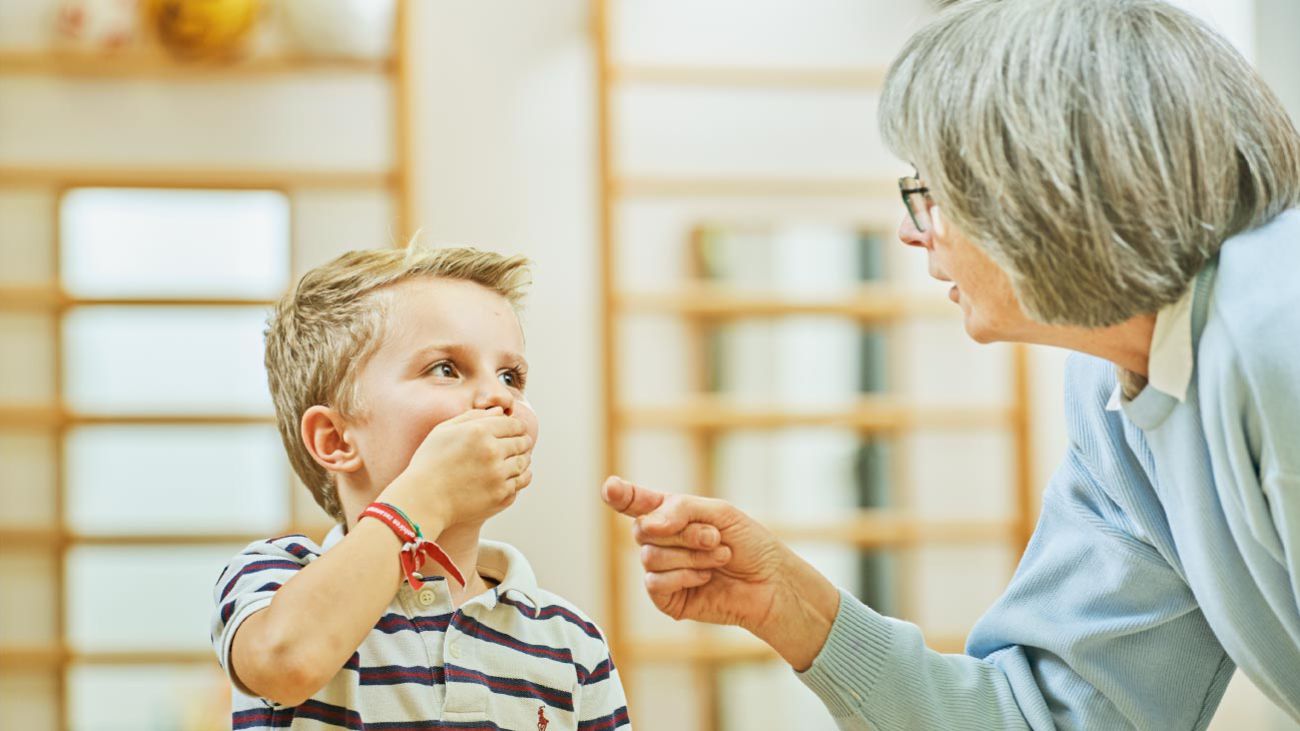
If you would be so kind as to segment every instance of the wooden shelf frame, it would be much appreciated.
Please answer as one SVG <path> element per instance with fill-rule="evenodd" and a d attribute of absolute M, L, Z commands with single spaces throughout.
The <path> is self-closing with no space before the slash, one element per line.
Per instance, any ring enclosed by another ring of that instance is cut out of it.
<path fill-rule="evenodd" d="M 225 60 L 187 60 L 174 58 L 161 49 L 145 48 L 99 53 L 58 50 L 0 50 L 0 75 L 37 75 L 127 80 L 135 79 L 207 80 L 216 77 L 246 78 L 252 77 L 330 73 L 368 74 L 388 75 L 394 72 L 395 60 L 390 58 L 361 58 L 276 54 L 252 55 Z"/>
<path fill-rule="evenodd" d="M 613 157 L 621 131 L 613 108 L 620 88 L 637 84 L 690 88 L 875 94 L 886 76 L 882 68 L 748 67 L 700 66 L 621 61 L 611 46 L 615 22 L 613 0 L 594 0 L 592 29 L 597 60 L 596 81 L 600 203 L 598 265 L 602 303 L 600 367 L 605 428 L 602 474 L 620 474 L 624 466 L 622 435 L 634 429 L 668 429 L 687 433 L 695 461 L 695 491 L 712 494 L 713 446 L 720 435 L 736 430 L 816 426 L 850 429 L 867 434 L 894 435 L 917 429 L 993 429 L 1007 434 L 1012 444 L 1012 515 L 998 520 L 928 520 L 898 512 L 866 511 L 829 520 L 800 523 L 773 521 L 769 526 L 784 540 L 827 543 L 860 549 L 901 548 L 949 544 L 1009 544 L 1017 555 L 1033 530 L 1035 503 L 1032 474 L 1030 378 L 1027 348 L 1013 345 L 1008 375 L 1011 383 L 1010 401 L 993 406 L 929 407 L 872 396 L 839 409 L 781 408 L 742 404 L 702 392 L 671 404 L 638 405 L 621 402 L 618 349 L 621 324 L 627 316 L 664 315 L 680 318 L 691 336 L 686 357 L 692 366 L 701 362 L 703 334 L 723 323 L 745 319 L 827 316 L 869 325 L 899 323 L 919 318 L 956 317 L 945 298 L 874 286 L 838 296 L 792 296 L 689 284 L 664 292 L 625 291 L 618 283 L 621 203 L 648 198 L 682 199 L 690 202 L 732 199 L 869 203 L 875 206 L 898 200 L 896 180 L 887 179 L 767 174 L 684 175 L 620 171 Z M 625 681 L 631 687 L 639 665 L 688 663 L 694 667 L 693 681 L 702 689 L 696 714 L 702 731 L 717 730 L 721 721 L 716 670 L 729 664 L 770 661 L 776 656 L 761 643 L 699 638 L 664 641 L 639 635 L 627 623 L 629 615 L 624 562 L 613 558 L 630 543 L 630 529 L 612 512 L 607 514 L 606 629 Z M 937 633 L 926 638 L 929 646 L 942 652 L 962 652 L 965 638 Z M 905 471 L 890 478 L 906 492 L 909 478 Z"/>
<path fill-rule="evenodd" d="M 385 190 L 394 200 L 395 228 L 403 238 L 417 229 L 413 111 L 411 0 L 398 0 L 393 52 L 389 58 L 371 60 L 282 56 L 251 57 L 227 63 L 178 61 L 150 52 L 90 56 L 59 52 L 0 51 L 0 76 L 43 76 L 103 83 L 130 81 L 205 83 L 214 80 L 255 84 L 280 75 L 331 74 L 380 74 L 391 84 L 393 164 L 387 169 L 334 169 L 300 166 L 253 168 L 208 166 L 136 167 L 127 165 L 13 164 L 0 166 L 0 188 L 51 191 L 58 200 L 70 189 L 84 187 L 245 190 L 273 190 L 285 193 L 290 202 L 290 273 L 299 271 L 293 259 L 300 246 L 294 193 L 304 190 Z M 271 307 L 274 301 L 240 297 L 76 297 L 65 291 L 58 280 L 24 287 L 0 286 L 0 311 L 26 310 L 51 313 L 49 335 L 52 348 L 54 404 L 0 404 L 0 428 L 49 432 L 53 439 L 52 469 L 54 524 L 46 527 L 0 527 L 0 544 L 49 552 L 55 558 L 52 591 L 54 636 L 67 643 L 65 577 L 69 550 L 83 546 L 196 546 L 228 543 L 245 544 L 268 536 L 238 533 L 198 535 L 90 535 L 71 530 L 68 525 L 65 443 L 69 429 L 89 425 L 151 425 L 274 424 L 273 414 L 207 413 L 167 414 L 78 413 L 64 402 L 62 319 L 71 308 L 87 306 L 161 307 Z M 210 650 L 88 652 L 57 645 L 0 645 L 0 670 L 11 672 L 45 671 L 53 675 L 56 695 L 55 724 L 62 731 L 70 728 L 68 669 L 73 664 L 121 665 L 125 664 L 216 665 Z M 301 532 L 316 538 L 328 527 L 304 521 L 293 492 L 301 489 L 286 471 L 283 484 L 289 512 L 284 534 Z M 57 204 L 50 224 L 53 276 L 60 272 L 60 224 Z"/>

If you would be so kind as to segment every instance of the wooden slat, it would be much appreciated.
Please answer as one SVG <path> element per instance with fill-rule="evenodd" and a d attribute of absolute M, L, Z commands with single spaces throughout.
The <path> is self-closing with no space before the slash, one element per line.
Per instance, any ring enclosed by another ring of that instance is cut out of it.
<path fill-rule="evenodd" d="M 856 405 L 840 410 L 805 408 L 780 408 L 743 405 L 722 397 L 700 395 L 676 405 L 652 406 L 623 406 L 617 410 L 617 427 L 700 429 L 770 429 L 794 427 L 832 427 L 871 432 L 922 428 L 948 429 L 1004 427 L 1012 424 L 1012 410 L 1004 406 L 976 407 L 932 407 L 910 406 L 882 397 L 863 397 Z"/>
<path fill-rule="evenodd" d="M 361 189 L 396 186 L 400 179 L 393 171 L 306 169 L 235 169 L 190 167 L 180 168 L 78 167 L 48 167 L 0 166 L 0 186 L 21 187 L 123 187 L 177 189 L 268 189 L 325 188 Z"/>
<path fill-rule="evenodd" d="M 187 61 L 174 59 L 161 52 L 129 51 L 107 54 L 55 51 L 24 51 L 12 50 L 0 52 L 0 74 L 44 75 L 101 78 L 129 79 L 134 78 L 187 80 L 220 77 L 251 77 L 286 74 L 321 73 L 386 73 L 393 65 L 390 59 L 360 59 L 340 57 L 280 56 L 264 56 L 225 61 Z"/>
<path fill-rule="evenodd" d="M 777 653 L 759 640 L 688 639 L 684 640 L 651 640 L 640 638 L 628 643 L 622 662 L 626 664 L 628 661 L 649 664 L 708 663 L 715 664 L 741 664 L 780 661 Z M 960 636 L 936 634 L 925 638 L 927 646 L 940 653 L 960 653 L 964 650 L 965 638 Z"/>
<path fill-rule="evenodd" d="M 785 541 L 841 543 L 861 548 L 897 547 L 924 543 L 932 545 L 976 543 L 1002 541 L 1013 535 L 1018 522 L 1014 520 L 926 520 L 882 511 L 863 511 L 861 515 L 842 520 L 793 523 L 767 522 L 768 528 Z"/>
<path fill-rule="evenodd" d="M 637 175 L 608 180 L 609 195 L 634 196 L 696 197 L 788 197 L 792 198 L 825 197 L 833 198 L 896 199 L 898 195 L 897 181 L 882 180 L 822 178 L 704 177 L 686 177 L 642 176 Z"/>
<path fill-rule="evenodd" d="M 192 297 L 79 297 L 62 290 L 55 285 L 39 286 L 0 286 L 0 308 L 11 309 L 54 309 L 85 306 L 166 307 L 269 307 L 275 305 L 275 300 L 256 298 L 224 297 L 196 298 Z"/>
<path fill-rule="evenodd" d="M 790 67 L 786 68 L 766 67 L 622 64 L 611 67 L 611 77 L 617 82 L 702 86 L 878 90 L 883 86 L 886 68 Z"/>
<path fill-rule="evenodd" d="M 700 285 L 673 292 L 639 292 L 620 294 L 616 300 L 619 310 L 635 313 L 665 313 L 705 319 L 732 319 L 808 315 L 845 317 L 864 322 L 875 322 L 922 316 L 933 317 L 955 317 L 959 311 L 945 298 L 896 288 L 864 287 L 856 292 L 839 297 L 794 297 L 765 293 L 740 291 L 717 286 Z"/>
<path fill-rule="evenodd" d="M 142 664 L 157 665 L 216 664 L 216 658 L 210 650 L 177 651 L 96 652 L 80 652 L 55 646 L 0 646 L 0 668 L 27 669 L 58 669 L 71 663 L 101 665 L 138 665 Z"/>
<path fill-rule="evenodd" d="M 200 546 L 226 544 L 245 544 L 273 537 L 292 534 L 303 534 L 316 541 L 327 532 L 331 526 L 306 524 L 290 527 L 282 527 L 268 534 L 235 532 L 229 533 L 150 534 L 135 533 L 117 535 L 111 534 L 89 534 L 50 528 L 0 527 L 0 544 L 7 546 L 37 547 L 46 548 L 77 546 L 112 547 L 127 546 Z"/>
<path fill-rule="evenodd" d="M 67 411 L 53 407 L 0 406 L 0 426 L 36 428 L 54 428 L 72 426 L 103 425 L 220 425 L 275 424 L 274 414 L 162 414 L 82 413 Z"/>

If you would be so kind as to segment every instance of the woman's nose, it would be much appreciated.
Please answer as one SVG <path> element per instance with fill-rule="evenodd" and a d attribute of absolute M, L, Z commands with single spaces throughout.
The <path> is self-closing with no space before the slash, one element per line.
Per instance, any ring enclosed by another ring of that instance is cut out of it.
<path fill-rule="evenodd" d="M 914 246 L 927 249 L 931 249 L 931 232 L 928 230 L 924 232 L 918 230 L 910 215 L 904 215 L 900 223 L 898 231 L 898 236 L 901 242 L 910 246 Z"/>

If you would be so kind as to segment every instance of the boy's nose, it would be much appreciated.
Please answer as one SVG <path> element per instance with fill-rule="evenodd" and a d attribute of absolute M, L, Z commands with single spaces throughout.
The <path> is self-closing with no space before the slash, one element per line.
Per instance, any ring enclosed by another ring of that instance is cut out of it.
<path fill-rule="evenodd" d="M 494 378 L 492 386 L 486 386 L 477 390 L 475 394 L 473 409 L 487 409 L 495 407 L 501 407 L 506 415 L 513 415 L 514 397 L 508 388 Z"/>

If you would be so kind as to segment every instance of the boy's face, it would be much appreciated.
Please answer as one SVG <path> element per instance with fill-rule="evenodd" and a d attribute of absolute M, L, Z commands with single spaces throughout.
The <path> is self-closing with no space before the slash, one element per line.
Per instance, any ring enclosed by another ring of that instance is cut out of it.
<path fill-rule="evenodd" d="M 499 294 L 472 282 L 425 276 L 403 281 L 377 295 L 389 298 L 382 342 L 357 375 L 358 415 L 348 430 L 362 459 L 372 490 L 382 490 L 405 469 L 417 448 L 436 425 L 467 410 L 499 407 L 524 423 L 535 444 L 539 427 L 536 415 L 524 397 L 526 370 L 523 331 L 509 302 Z"/>

